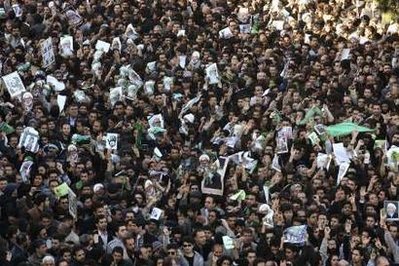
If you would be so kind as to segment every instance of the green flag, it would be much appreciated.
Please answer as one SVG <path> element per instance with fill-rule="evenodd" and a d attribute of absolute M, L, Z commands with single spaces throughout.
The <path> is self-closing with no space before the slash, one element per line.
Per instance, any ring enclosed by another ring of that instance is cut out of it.
<path fill-rule="evenodd" d="M 354 131 L 363 132 L 371 132 L 374 130 L 363 126 L 360 126 L 354 123 L 348 122 L 344 122 L 338 124 L 327 127 L 326 129 L 329 135 L 333 136 L 334 137 L 341 136 L 345 136 L 350 134 Z"/>

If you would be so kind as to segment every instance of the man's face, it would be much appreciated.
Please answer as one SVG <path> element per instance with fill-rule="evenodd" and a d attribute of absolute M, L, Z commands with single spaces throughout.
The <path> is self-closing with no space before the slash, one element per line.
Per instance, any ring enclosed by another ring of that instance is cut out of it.
<path fill-rule="evenodd" d="M 357 263 L 361 262 L 362 258 L 360 254 L 359 250 L 355 250 L 353 251 L 352 252 L 352 261 L 353 263 Z"/>
<path fill-rule="evenodd" d="M 135 242 L 134 238 L 130 238 L 126 240 L 125 246 L 128 251 L 134 251 L 135 249 Z"/>
<path fill-rule="evenodd" d="M 74 257 L 77 262 L 83 262 L 85 259 L 85 253 L 83 249 L 76 251 L 75 255 Z"/>
<path fill-rule="evenodd" d="M 125 226 L 120 226 L 117 233 L 118 237 L 118 238 L 122 239 L 122 238 L 126 237 L 127 230 Z"/>
<path fill-rule="evenodd" d="M 206 244 L 206 236 L 204 231 L 199 231 L 196 236 L 195 239 L 197 245 L 202 246 Z"/>
<path fill-rule="evenodd" d="M 97 228 L 102 231 L 105 231 L 107 228 L 107 219 L 105 218 L 103 218 L 99 220 L 97 224 Z"/>
<path fill-rule="evenodd" d="M 123 258 L 123 255 L 122 254 L 118 252 L 114 252 L 112 255 L 113 259 L 116 263 L 121 262 Z"/>
<path fill-rule="evenodd" d="M 37 252 L 40 256 L 44 256 L 47 252 L 47 248 L 46 244 L 42 244 L 44 245 L 40 245 L 36 250 Z"/>

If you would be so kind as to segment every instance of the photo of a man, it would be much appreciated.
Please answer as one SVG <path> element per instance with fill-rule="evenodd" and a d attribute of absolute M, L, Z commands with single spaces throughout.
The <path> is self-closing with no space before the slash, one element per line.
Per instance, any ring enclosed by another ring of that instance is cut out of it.
<path fill-rule="evenodd" d="M 384 204 L 384 208 L 386 212 L 387 216 L 387 220 L 399 220 L 398 210 L 398 206 L 399 206 L 397 201 L 385 201 Z"/>

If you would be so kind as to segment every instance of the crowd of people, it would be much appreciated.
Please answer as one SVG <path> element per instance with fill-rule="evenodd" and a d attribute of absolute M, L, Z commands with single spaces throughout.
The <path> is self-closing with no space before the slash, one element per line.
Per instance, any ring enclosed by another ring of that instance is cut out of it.
<path fill-rule="evenodd" d="M 0 0 L 0 202 L 0 265 L 85 266 L 95 265 L 114 266 L 226 266 L 230 265 L 267 266 L 309 265 L 334 266 L 378 266 L 399 265 L 398 200 L 399 170 L 399 20 L 394 16 L 388 20 L 374 1 L 330 0 L 136 0 L 53 0 Z"/>

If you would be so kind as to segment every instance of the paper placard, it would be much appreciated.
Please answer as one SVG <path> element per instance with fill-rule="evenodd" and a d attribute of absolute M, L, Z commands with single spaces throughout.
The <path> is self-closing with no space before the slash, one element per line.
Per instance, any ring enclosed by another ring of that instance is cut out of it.
<path fill-rule="evenodd" d="M 336 161 L 339 166 L 340 163 L 349 162 L 350 160 L 350 158 L 345 147 L 344 147 L 343 143 L 333 143 L 333 152 L 335 156 Z"/>
<path fill-rule="evenodd" d="M 337 179 L 337 186 L 339 185 L 342 179 L 345 175 L 349 168 L 350 164 L 349 162 L 344 162 L 339 165 L 339 169 Z"/>
<path fill-rule="evenodd" d="M 49 74 L 46 78 L 47 83 L 48 83 L 53 86 L 54 90 L 58 92 L 63 91 L 65 88 L 65 83 L 63 82 L 58 81 L 56 78 L 50 75 Z"/>
<path fill-rule="evenodd" d="M 341 57 L 341 61 L 349 59 L 351 49 L 347 48 L 346 48 L 342 50 Z"/>
<path fill-rule="evenodd" d="M 223 244 L 225 249 L 228 250 L 230 250 L 234 249 L 234 242 L 232 238 L 226 235 L 222 237 Z"/>
<path fill-rule="evenodd" d="M 186 55 L 180 55 L 179 58 L 179 66 L 184 69 L 186 65 L 186 61 L 187 57 Z"/>
<path fill-rule="evenodd" d="M 249 24 L 241 24 L 239 25 L 240 33 L 244 33 L 249 34 L 251 31 L 251 25 Z"/>
<path fill-rule="evenodd" d="M 122 98 L 123 93 L 122 91 L 122 87 L 117 87 L 110 90 L 110 92 L 109 97 L 111 105 L 112 105 L 113 107 L 116 102 L 121 100 Z"/>
<path fill-rule="evenodd" d="M 308 137 L 312 144 L 312 145 L 316 145 L 319 144 L 320 140 L 318 137 L 318 135 L 314 132 L 313 132 L 309 134 Z"/>
<path fill-rule="evenodd" d="M 59 108 L 59 112 L 62 113 L 64 109 L 67 97 L 68 96 L 62 95 L 57 95 L 57 104 Z"/>
<path fill-rule="evenodd" d="M 220 80 L 220 77 L 218 71 L 217 65 L 218 64 L 214 63 L 210 65 L 206 68 L 206 76 L 209 80 L 209 84 L 218 84 Z"/>
<path fill-rule="evenodd" d="M 41 43 L 41 48 L 42 62 L 42 66 L 45 68 L 49 66 L 55 62 L 55 56 L 53 48 L 52 39 L 53 38 L 49 37 Z"/>
<path fill-rule="evenodd" d="M 122 44 L 119 37 L 114 37 L 116 38 L 113 38 L 112 42 L 112 46 L 111 44 L 113 50 L 115 49 L 119 50 L 120 53 L 122 49 Z"/>
<path fill-rule="evenodd" d="M 117 150 L 118 146 L 118 140 L 119 134 L 113 133 L 107 133 L 106 136 L 106 148 L 110 150 Z"/>
<path fill-rule="evenodd" d="M 66 18 L 67 16 L 68 24 L 72 26 L 76 26 L 80 24 L 82 22 L 82 18 L 81 17 L 76 11 L 72 10 L 67 10 L 65 13 Z"/>
<path fill-rule="evenodd" d="M 169 77 L 165 76 L 163 79 L 163 84 L 164 90 L 168 92 L 171 91 L 173 83 L 173 77 Z"/>
<path fill-rule="evenodd" d="M 306 243 L 307 227 L 306 225 L 301 225 L 299 226 L 292 226 L 284 230 L 283 234 L 284 236 L 284 243 L 300 244 L 304 244 Z"/>
<path fill-rule="evenodd" d="M 151 128 L 155 127 L 164 128 L 164 120 L 162 114 L 158 114 L 151 116 L 148 120 L 148 121 L 150 128 Z"/>
<path fill-rule="evenodd" d="M 202 193 L 207 194 L 219 195 L 223 195 L 224 189 L 224 179 L 229 159 L 228 157 L 219 157 L 213 164 L 212 166 L 209 166 L 208 170 L 203 173 L 203 177 L 202 181 L 201 186 Z"/>
<path fill-rule="evenodd" d="M 384 201 L 384 208 L 386 215 L 386 220 L 389 221 L 398 221 L 399 219 L 399 214 L 398 216 L 399 208 L 399 201 Z"/>
<path fill-rule="evenodd" d="M 30 179 L 30 174 L 33 164 L 34 164 L 33 161 L 29 161 L 25 160 L 21 165 L 19 172 L 21 176 L 23 182 L 25 183 L 29 181 Z"/>
<path fill-rule="evenodd" d="M 281 137 L 277 139 L 277 143 L 276 150 L 277 154 L 283 154 L 288 153 L 288 144 L 286 139 L 282 137 Z"/>
<path fill-rule="evenodd" d="M 11 98 L 14 98 L 21 95 L 22 93 L 26 91 L 25 87 L 18 73 L 18 72 L 15 71 L 7 75 L 2 77 L 2 78 L 9 93 Z"/>
<path fill-rule="evenodd" d="M 96 43 L 95 48 L 97 50 L 104 51 L 102 52 L 108 53 L 109 50 L 111 46 L 111 44 L 100 40 L 99 39 Z"/>
<path fill-rule="evenodd" d="M 77 197 L 75 193 L 69 187 L 68 194 L 69 212 L 71 216 L 75 219 L 77 218 Z"/>
<path fill-rule="evenodd" d="M 219 31 L 219 38 L 224 39 L 228 39 L 232 37 L 233 37 L 233 33 L 231 31 L 229 27 L 227 27 Z"/>
<path fill-rule="evenodd" d="M 159 220 L 161 217 L 163 213 L 163 210 L 156 207 L 155 206 L 152 210 L 150 217 L 150 219 L 152 219 Z"/>
<path fill-rule="evenodd" d="M 61 55 L 65 56 L 69 56 L 73 55 L 73 50 L 74 52 L 73 45 L 73 37 L 68 35 L 60 38 Z"/>
<path fill-rule="evenodd" d="M 25 150 L 28 151 L 35 153 L 39 150 L 39 143 L 38 145 L 39 137 L 39 133 L 34 128 L 30 127 L 26 127 L 23 131 L 19 140 L 19 142 L 18 146 L 21 147 L 25 147 Z"/>
<path fill-rule="evenodd" d="M 272 25 L 275 29 L 280 31 L 284 29 L 284 21 L 282 20 L 274 20 L 272 23 Z"/>
<path fill-rule="evenodd" d="M 138 38 L 139 36 L 139 35 L 136 31 L 132 24 L 129 24 L 126 29 L 125 34 L 128 38 L 134 40 Z"/>

